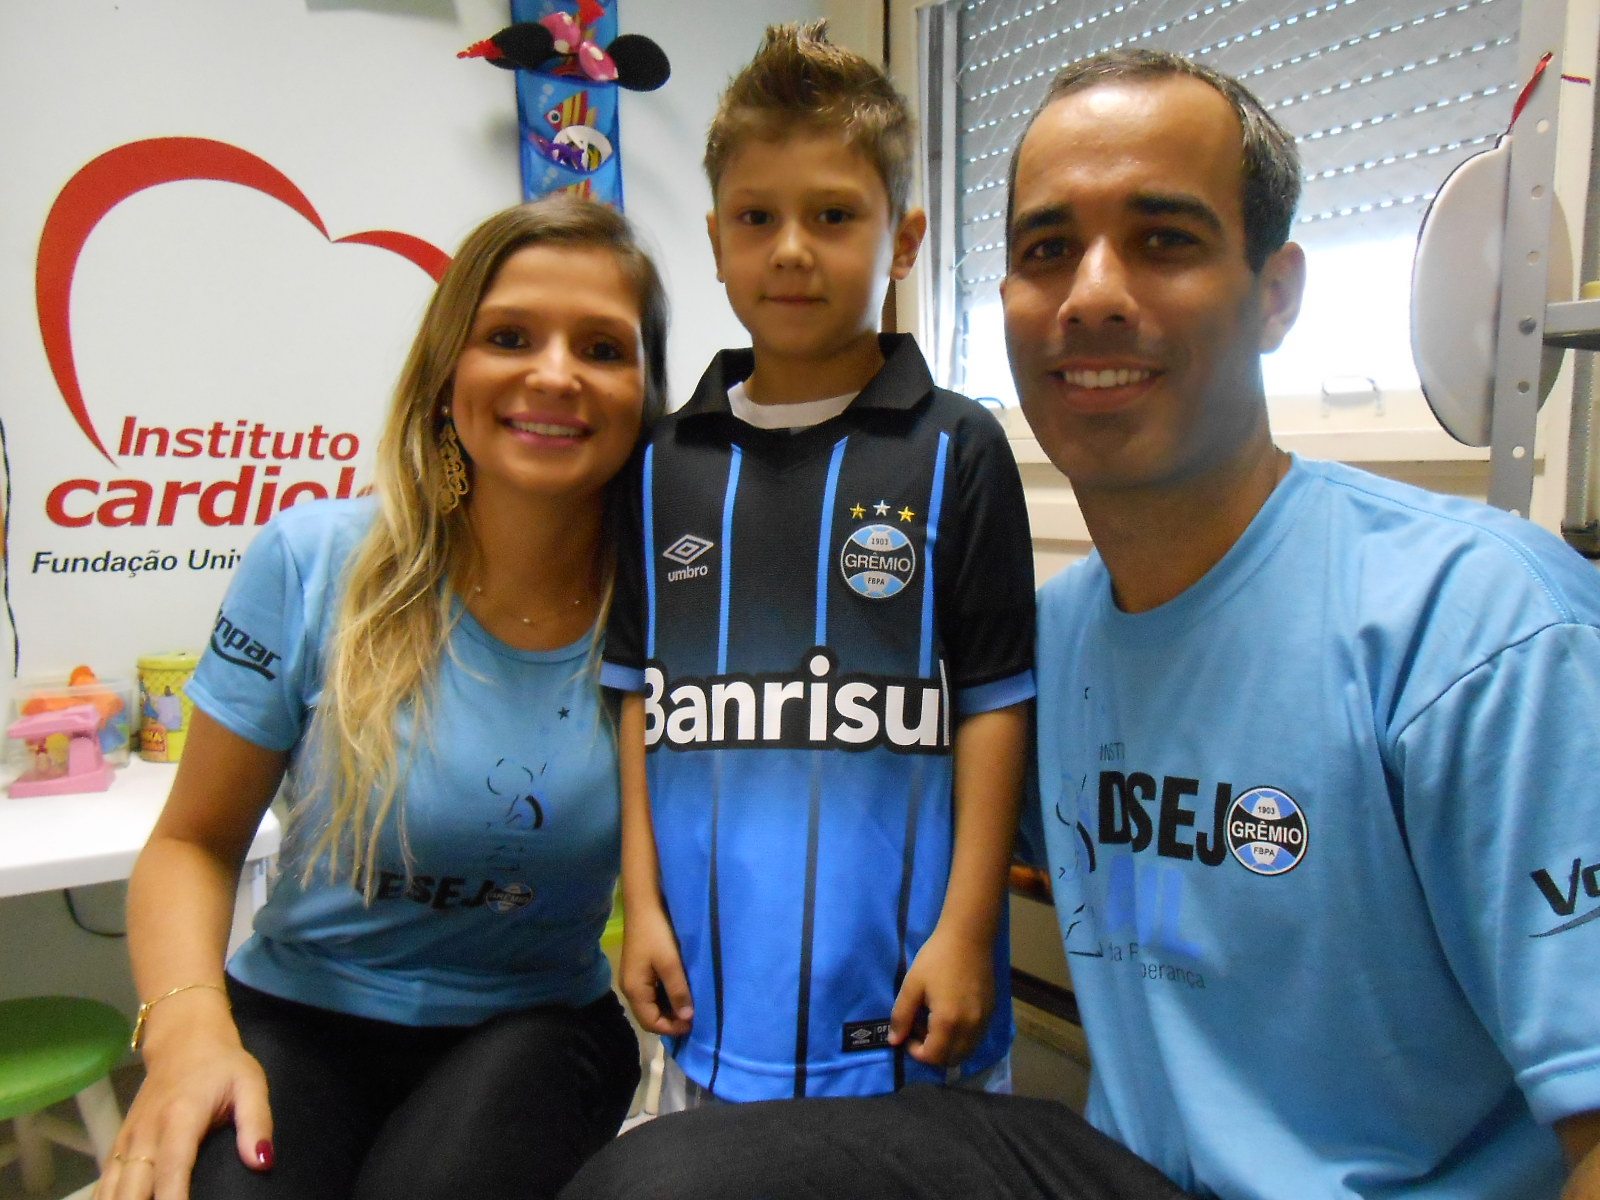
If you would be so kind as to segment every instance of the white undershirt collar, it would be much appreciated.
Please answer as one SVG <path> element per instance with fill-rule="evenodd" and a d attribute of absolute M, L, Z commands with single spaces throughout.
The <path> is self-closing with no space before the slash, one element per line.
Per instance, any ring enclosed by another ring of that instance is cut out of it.
<path fill-rule="evenodd" d="M 859 391 L 809 402 L 778 404 L 764 404 L 751 400 L 743 380 L 729 388 L 727 394 L 730 409 L 736 418 L 754 427 L 771 430 L 796 430 L 809 428 L 829 420 L 843 412 L 855 399 Z"/>

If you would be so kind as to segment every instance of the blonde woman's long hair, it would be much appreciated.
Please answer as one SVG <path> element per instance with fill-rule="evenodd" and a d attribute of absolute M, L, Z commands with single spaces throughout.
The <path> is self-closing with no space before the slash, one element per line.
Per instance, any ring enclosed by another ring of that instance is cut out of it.
<path fill-rule="evenodd" d="M 329 647 L 322 693 L 312 724 L 312 770 L 320 775 L 327 798 L 306 834 L 315 838 L 303 863 L 302 878 L 308 882 L 322 863 L 331 882 L 347 878 L 371 899 L 381 831 L 399 809 L 399 834 L 407 862 L 402 781 L 418 745 L 428 738 L 439 667 L 455 618 L 450 579 L 471 566 L 476 552 L 465 504 L 441 511 L 445 470 L 439 447 L 454 373 L 481 302 L 507 258 L 533 244 L 612 251 L 639 294 L 644 359 L 644 428 L 663 412 L 667 302 L 658 274 L 624 217 L 600 203 L 563 196 L 511 208 L 492 216 L 467 237 L 429 303 L 403 369 L 377 451 L 374 484 L 378 505 L 374 522 L 350 560 Z M 604 553 L 614 557 L 616 488 L 609 489 Z"/>

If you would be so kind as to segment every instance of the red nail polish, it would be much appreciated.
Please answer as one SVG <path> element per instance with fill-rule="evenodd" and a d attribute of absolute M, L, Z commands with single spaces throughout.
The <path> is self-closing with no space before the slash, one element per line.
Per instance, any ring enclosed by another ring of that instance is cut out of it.
<path fill-rule="evenodd" d="M 272 1144 L 269 1140 L 263 1139 L 257 1143 L 255 1150 L 257 1161 L 261 1169 L 267 1170 L 272 1168 L 274 1164 L 274 1152 Z"/>

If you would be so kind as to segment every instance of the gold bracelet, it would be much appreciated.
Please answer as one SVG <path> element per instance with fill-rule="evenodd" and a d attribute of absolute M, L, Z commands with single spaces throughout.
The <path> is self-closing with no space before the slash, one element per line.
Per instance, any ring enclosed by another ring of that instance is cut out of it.
<path fill-rule="evenodd" d="M 151 1010 L 162 1001 L 179 993 L 198 988 L 206 988 L 223 992 L 226 997 L 226 988 L 222 985 L 206 982 L 200 982 L 178 986 L 139 1005 L 130 1041 L 130 1050 L 139 1051 L 142 1044 L 146 1022 Z"/>

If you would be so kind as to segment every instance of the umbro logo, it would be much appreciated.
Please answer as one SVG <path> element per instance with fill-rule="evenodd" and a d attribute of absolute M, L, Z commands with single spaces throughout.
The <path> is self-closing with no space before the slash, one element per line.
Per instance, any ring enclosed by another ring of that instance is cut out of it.
<path fill-rule="evenodd" d="M 670 582 L 674 582 L 709 575 L 709 567 L 704 564 L 696 566 L 691 565 L 714 546 L 713 541 L 691 534 L 684 534 L 661 553 L 663 557 L 679 565 L 677 569 L 668 571 L 665 578 Z"/>
<path fill-rule="evenodd" d="M 845 1022 L 843 1026 L 843 1038 L 842 1051 L 848 1053 L 888 1048 L 891 1029 L 891 1021 L 885 1019 Z"/>
<path fill-rule="evenodd" d="M 685 534 L 662 552 L 664 557 L 683 566 L 687 566 L 713 547 L 713 542 L 695 535 Z"/>

